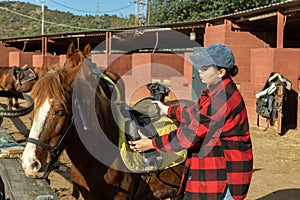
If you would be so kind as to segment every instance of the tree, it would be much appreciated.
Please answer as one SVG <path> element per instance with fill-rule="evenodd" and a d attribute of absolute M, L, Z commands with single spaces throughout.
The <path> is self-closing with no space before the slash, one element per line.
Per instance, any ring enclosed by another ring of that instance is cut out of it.
<path fill-rule="evenodd" d="M 121 17 L 114 15 L 109 15 L 105 14 L 101 16 L 85 15 L 87 16 L 76 16 L 69 12 L 63 12 L 55 10 L 50 10 L 45 6 L 45 20 L 51 22 L 50 24 L 46 22 L 44 27 L 45 31 L 45 34 L 61 33 L 84 30 L 91 29 L 107 29 L 112 28 L 133 26 L 135 17 L 133 14 L 128 17 Z M 39 20 L 41 17 L 40 7 L 29 3 L 17 2 L 0 2 L 0 7 L 6 8 L 9 10 L 1 10 L 3 15 L 0 15 L 0 26 L 2 31 L 0 33 L 0 38 L 39 35 L 41 32 L 41 24 Z"/>
<path fill-rule="evenodd" d="M 207 19 L 224 15 L 231 14 L 247 10 L 263 6 L 281 2 L 285 2 L 285 0 L 254 0 L 250 1 L 240 0 L 151 0 L 151 13 L 150 24 L 157 24 L 177 22 L 190 21 L 200 20 Z"/>

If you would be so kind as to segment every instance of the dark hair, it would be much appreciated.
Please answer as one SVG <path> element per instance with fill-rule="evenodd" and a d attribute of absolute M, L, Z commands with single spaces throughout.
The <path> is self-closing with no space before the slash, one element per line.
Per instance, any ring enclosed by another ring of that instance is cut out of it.
<path fill-rule="evenodd" d="M 239 71 L 238 67 L 236 66 L 238 65 L 234 65 L 233 67 L 229 69 L 229 74 L 233 77 L 237 75 Z"/>
<path fill-rule="evenodd" d="M 227 77 L 225 76 L 230 75 L 232 77 L 236 76 L 238 74 L 239 70 L 237 66 L 238 65 L 233 65 L 233 67 L 229 69 L 227 68 L 217 66 L 217 67 L 220 71 L 220 69 L 225 69 L 226 71 L 226 75 L 223 77 Z"/>

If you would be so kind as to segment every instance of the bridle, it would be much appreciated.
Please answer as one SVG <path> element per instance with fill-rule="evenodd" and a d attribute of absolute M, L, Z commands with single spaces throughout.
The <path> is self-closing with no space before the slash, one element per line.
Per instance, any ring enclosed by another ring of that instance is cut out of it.
<path fill-rule="evenodd" d="M 43 142 L 37 139 L 28 137 L 27 142 L 32 143 L 43 148 L 51 153 L 51 158 L 48 166 L 46 171 L 48 172 L 51 170 L 52 166 L 57 160 L 63 150 L 67 145 L 70 141 L 67 141 L 67 139 L 70 133 L 73 133 L 69 131 L 73 128 L 74 128 L 74 121 L 73 116 L 65 132 L 55 147 L 50 146 L 50 145 Z"/>

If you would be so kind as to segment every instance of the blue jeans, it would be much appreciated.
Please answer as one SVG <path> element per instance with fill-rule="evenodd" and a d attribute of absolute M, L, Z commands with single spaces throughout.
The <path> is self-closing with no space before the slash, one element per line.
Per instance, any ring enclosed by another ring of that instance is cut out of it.
<path fill-rule="evenodd" d="M 228 186 L 227 185 L 224 191 L 224 192 L 219 200 L 234 200 L 231 194 Z M 192 199 L 191 195 L 193 194 L 189 193 L 188 194 L 185 192 L 184 191 L 183 200 L 188 200 Z"/>
<path fill-rule="evenodd" d="M 221 198 L 221 200 L 234 200 L 233 197 L 232 198 L 228 185 L 225 189 L 225 190 Z"/>

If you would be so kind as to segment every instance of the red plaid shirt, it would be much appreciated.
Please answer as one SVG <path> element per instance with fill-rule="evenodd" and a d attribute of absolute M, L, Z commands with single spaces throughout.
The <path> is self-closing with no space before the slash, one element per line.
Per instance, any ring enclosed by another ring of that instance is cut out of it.
<path fill-rule="evenodd" d="M 171 152 L 188 149 L 188 156 L 185 163 L 185 168 L 183 173 L 181 187 L 178 193 L 183 193 L 186 198 L 195 200 L 199 199 L 203 200 L 207 199 L 211 200 L 220 198 L 224 192 L 227 184 L 234 199 L 245 199 L 249 188 L 252 175 L 253 159 L 252 150 L 247 113 L 243 99 L 235 84 L 229 76 L 215 85 L 209 87 L 203 91 L 199 100 L 191 107 L 170 106 L 168 112 L 169 117 L 176 119 L 182 124 L 178 129 L 164 136 L 155 138 L 152 142 L 156 150 L 162 152 Z"/>

